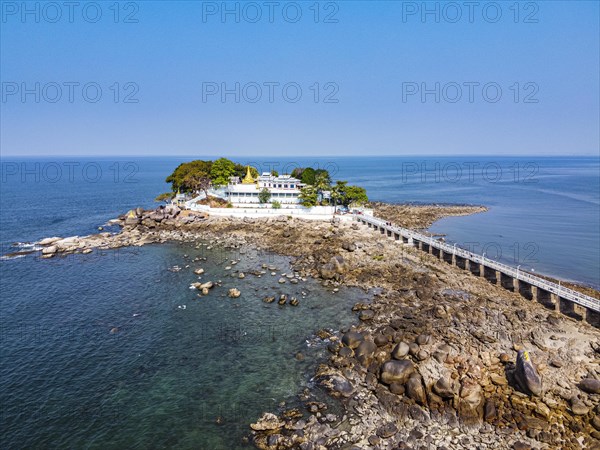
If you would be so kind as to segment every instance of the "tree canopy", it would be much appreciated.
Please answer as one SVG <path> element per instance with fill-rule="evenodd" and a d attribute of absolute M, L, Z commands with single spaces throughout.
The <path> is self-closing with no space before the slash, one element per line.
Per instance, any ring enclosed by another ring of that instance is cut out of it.
<path fill-rule="evenodd" d="M 236 168 L 235 164 L 230 160 L 226 158 L 220 158 L 215 161 L 212 164 L 210 172 L 210 177 L 213 185 L 218 186 L 226 186 L 229 182 L 229 178 L 236 175 Z"/>
<path fill-rule="evenodd" d="M 348 185 L 346 181 L 337 181 L 335 186 L 333 186 L 331 195 L 332 199 L 336 205 L 339 204 L 347 207 L 351 205 L 363 205 L 369 201 L 365 189 L 361 187 L 353 185 Z"/>
<path fill-rule="evenodd" d="M 271 193 L 270 192 L 267 188 L 263 188 L 259 193 L 258 195 L 259 203 L 264 204 L 264 203 L 268 203 L 271 197 Z"/>
<path fill-rule="evenodd" d="M 181 191 L 186 192 L 192 191 L 194 187 L 187 185 L 185 179 L 191 175 L 198 176 L 210 177 L 212 161 L 195 160 L 190 162 L 180 164 L 171 175 L 168 176 L 165 181 L 172 184 L 172 188 L 173 192 Z"/>
<path fill-rule="evenodd" d="M 299 196 L 300 202 L 303 206 L 308 207 L 316 206 L 318 201 L 318 193 L 315 187 L 311 185 L 308 185 L 302 188 Z"/>

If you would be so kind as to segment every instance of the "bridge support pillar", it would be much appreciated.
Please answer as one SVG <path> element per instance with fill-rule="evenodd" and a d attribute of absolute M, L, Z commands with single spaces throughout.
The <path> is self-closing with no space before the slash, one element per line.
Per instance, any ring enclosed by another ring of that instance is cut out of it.
<path fill-rule="evenodd" d="M 519 289 L 520 287 L 519 283 L 520 283 L 518 279 L 514 278 L 513 279 L 513 291 L 517 293 L 519 293 Z"/>
<path fill-rule="evenodd" d="M 423 242 L 421 241 L 417 241 L 417 245 L 418 249 L 422 251 L 423 249 Z"/>
<path fill-rule="evenodd" d="M 556 312 L 560 312 L 560 300 L 557 294 L 551 293 L 550 296 L 551 303 L 552 303 Z"/>
<path fill-rule="evenodd" d="M 573 303 L 575 315 L 576 314 L 580 316 L 582 321 L 587 321 L 587 315 L 588 309 L 582 305 L 574 304 Z"/>
<path fill-rule="evenodd" d="M 586 314 L 587 318 L 587 322 L 591 325 L 597 328 L 600 328 L 600 313 L 590 309 L 588 309 Z"/>
<path fill-rule="evenodd" d="M 485 265 L 483 264 L 479 264 L 479 276 L 484 278 L 485 276 Z"/>
<path fill-rule="evenodd" d="M 457 266 L 457 258 L 455 254 L 453 254 L 451 260 L 451 265 L 456 266 Z"/>
<path fill-rule="evenodd" d="M 471 261 L 469 259 L 465 259 L 465 270 L 470 272 L 471 270 Z"/>
<path fill-rule="evenodd" d="M 566 315 L 572 317 L 574 316 L 576 312 L 575 313 L 574 303 L 571 302 L 560 297 L 559 298 L 559 310 L 561 313 Z"/>
<path fill-rule="evenodd" d="M 495 273 L 495 284 L 501 286 L 502 286 L 502 274 L 501 272 L 496 270 Z"/>

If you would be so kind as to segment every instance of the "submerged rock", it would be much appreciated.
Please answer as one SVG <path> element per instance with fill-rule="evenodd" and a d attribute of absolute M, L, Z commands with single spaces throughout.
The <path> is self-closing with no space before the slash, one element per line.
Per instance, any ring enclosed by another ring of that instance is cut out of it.
<path fill-rule="evenodd" d="M 236 298 L 240 297 L 241 293 L 237 288 L 230 288 L 228 292 L 228 296 L 231 298 Z"/>
<path fill-rule="evenodd" d="M 280 429 L 284 426 L 284 422 L 281 421 L 278 417 L 271 413 L 266 412 L 256 423 L 252 423 L 250 426 L 253 430 L 258 431 L 271 431 Z"/>
<path fill-rule="evenodd" d="M 316 379 L 321 385 L 327 388 L 332 396 L 337 397 L 348 397 L 352 396 L 355 390 L 351 383 L 342 375 L 333 369 L 322 364 L 317 371 Z"/>

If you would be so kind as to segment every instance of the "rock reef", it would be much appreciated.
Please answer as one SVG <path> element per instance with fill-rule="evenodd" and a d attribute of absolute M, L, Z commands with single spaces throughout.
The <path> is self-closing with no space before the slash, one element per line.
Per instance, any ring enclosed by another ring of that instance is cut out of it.
<path fill-rule="evenodd" d="M 341 404 L 342 414 L 331 414 L 307 391 L 300 395 L 306 411 L 288 410 L 269 411 L 250 426 L 250 437 L 258 448 L 267 449 L 467 449 L 600 449 L 600 332 L 588 324 L 559 315 L 538 304 L 445 263 L 410 246 L 382 238 L 366 227 L 337 219 L 325 223 L 283 216 L 257 219 L 217 218 L 168 207 L 150 211 L 134 210 L 116 220 L 123 230 L 117 234 L 102 233 L 85 237 L 53 238 L 40 241 L 43 258 L 149 243 L 204 240 L 233 249 L 252 246 L 293 257 L 293 269 L 302 277 L 317 277 L 327 289 L 336 289 L 343 285 L 377 289 L 377 295 L 355 306 L 358 322 L 352 329 L 319 335 L 331 353 L 329 359 L 317 367 L 313 380 Z M 383 217 L 405 226 L 402 206 L 384 205 Z M 438 215 L 409 219 L 415 227 L 428 226 Z M 275 297 L 264 297 L 267 303 L 275 302 Z M 478 212 L 459 209 L 457 214 Z M 240 291 L 229 292 L 235 298 Z"/>

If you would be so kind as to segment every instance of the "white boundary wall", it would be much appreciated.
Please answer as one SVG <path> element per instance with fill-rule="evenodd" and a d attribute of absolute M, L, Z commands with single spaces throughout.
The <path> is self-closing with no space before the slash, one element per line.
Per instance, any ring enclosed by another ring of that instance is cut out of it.
<path fill-rule="evenodd" d="M 310 208 L 302 207 L 274 209 L 269 207 L 245 207 L 223 208 L 214 208 L 204 205 L 198 205 L 193 202 L 189 202 L 186 206 L 188 210 L 206 212 L 210 215 L 215 216 L 238 217 L 265 217 L 288 216 L 296 217 L 313 220 L 331 220 L 334 216 L 334 207 L 330 206 L 317 206 Z M 348 214 L 349 221 L 352 219 L 352 215 Z M 338 216 L 344 218 L 346 216 Z"/>

